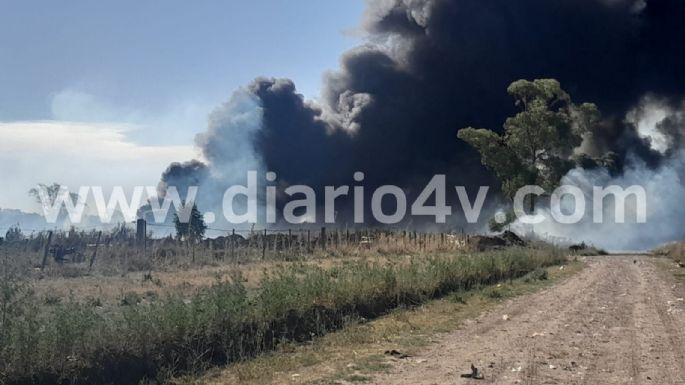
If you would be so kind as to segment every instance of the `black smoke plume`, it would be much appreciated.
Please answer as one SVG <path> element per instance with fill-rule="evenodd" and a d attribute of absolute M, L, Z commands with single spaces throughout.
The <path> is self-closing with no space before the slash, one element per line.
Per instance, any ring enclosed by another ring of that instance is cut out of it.
<path fill-rule="evenodd" d="M 433 174 L 448 174 L 448 185 L 465 185 L 471 193 L 480 185 L 498 186 L 492 175 L 480 163 L 480 157 L 472 148 L 456 139 L 457 130 L 465 126 L 486 127 L 500 132 L 503 121 L 517 110 L 505 89 L 515 79 L 557 78 L 576 102 L 595 102 L 606 118 L 601 127 L 583 146 L 588 155 L 599 157 L 611 152 L 620 166 L 634 156 L 651 168 L 658 168 L 666 154 L 655 150 L 625 117 L 648 94 L 677 105 L 685 96 L 685 0 L 397 0 L 371 1 L 363 20 L 367 43 L 342 55 L 340 70 L 327 75 L 320 101 L 305 101 L 290 80 L 259 78 L 247 88 L 256 99 L 262 115 L 261 126 L 250 137 L 251 147 L 264 169 L 276 172 L 284 184 L 307 184 L 318 189 L 325 185 L 351 184 L 353 171 L 364 171 L 367 190 L 383 184 L 399 185 L 415 196 Z M 221 139 L 221 149 L 204 140 L 201 144 L 205 150 L 232 152 L 236 142 Z M 683 127 L 670 125 L 663 131 L 679 144 Z"/>
<path fill-rule="evenodd" d="M 162 174 L 162 180 L 158 185 L 158 195 L 162 198 L 166 196 L 167 187 L 172 186 L 176 187 L 180 197 L 185 198 L 188 194 L 188 188 L 192 186 L 199 186 L 207 180 L 210 174 L 209 168 L 205 163 L 195 160 L 182 163 L 177 162 L 170 164 Z"/>

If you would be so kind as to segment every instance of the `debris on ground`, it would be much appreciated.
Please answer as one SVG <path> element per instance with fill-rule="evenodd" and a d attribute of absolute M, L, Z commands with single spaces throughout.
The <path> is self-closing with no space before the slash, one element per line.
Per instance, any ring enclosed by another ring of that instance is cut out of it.
<path fill-rule="evenodd" d="M 390 350 L 386 350 L 384 354 L 387 355 L 391 356 L 395 358 L 402 359 L 406 358 L 411 357 L 410 355 L 400 352 L 394 349 Z"/>
<path fill-rule="evenodd" d="M 495 236 L 492 237 L 488 236 L 477 235 L 479 236 L 474 236 L 469 239 L 469 243 L 475 250 L 480 251 L 484 251 L 503 248 L 506 246 L 506 242 L 503 238 Z"/>
<path fill-rule="evenodd" d="M 480 235 L 471 237 L 469 240 L 469 244 L 475 249 L 479 251 L 484 251 L 514 246 L 525 246 L 526 242 L 513 232 L 509 231 L 504 231 L 501 235 L 493 236 L 486 236 Z"/>
<path fill-rule="evenodd" d="M 579 244 L 574 244 L 569 247 L 569 251 L 574 254 L 587 256 L 602 255 L 610 255 L 607 251 L 585 243 L 584 241 Z"/>
<path fill-rule="evenodd" d="M 469 378 L 473 379 L 480 380 L 484 379 L 484 376 L 482 372 L 472 364 L 471 365 L 471 373 L 463 374 L 461 374 L 461 378 Z"/>
<path fill-rule="evenodd" d="M 514 232 L 510 231 L 504 231 L 500 237 L 504 239 L 506 242 L 508 247 L 509 246 L 526 246 L 527 243 L 516 234 Z"/>
<path fill-rule="evenodd" d="M 588 245 L 583 242 L 579 244 L 574 244 L 570 246 L 569 245 L 569 250 L 573 252 L 578 252 L 583 250 L 587 250 L 589 248 Z"/>

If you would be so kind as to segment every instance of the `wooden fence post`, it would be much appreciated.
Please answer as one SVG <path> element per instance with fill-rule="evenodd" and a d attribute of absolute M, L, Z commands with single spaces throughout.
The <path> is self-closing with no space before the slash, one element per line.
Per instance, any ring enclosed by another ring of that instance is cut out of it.
<path fill-rule="evenodd" d="M 230 245 L 231 259 L 234 263 L 235 261 L 235 229 L 232 229 L 232 230 Z"/>
<path fill-rule="evenodd" d="M 267 245 L 267 229 L 264 229 L 263 243 L 262 252 L 262 260 L 266 259 L 265 258 L 265 254 Z"/>
<path fill-rule="evenodd" d="M 307 252 L 311 252 L 312 251 L 311 244 L 311 232 L 308 228 L 307 233 Z"/>
<path fill-rule="evenodd" d="M 47 258 L 49 251 L 50 246 L 53 233 L 52 231 L 49 231 L 48 236 L 47 242 L 44 250 L 43 261 L 42 259 L 41 269 L 42 271 L 45 267 L 47 262 Z"/>
<path fill-rule="evenodd" d="M 102 233 L 102 231 L 99 231 L 95 246 L 95 248 L 89 264 L 89 272 L 91 271 L 97 255 L 98 248 L 100 241 Z"/>
<path fill-rule="evenodd" d="M 326 236 L 326 228 L 324 227 L 321 228 L 320 243 L 321 249 L 324 250 L 326 249 L 326 245 L 327 241 Z"/>
<path fill-rule="evenodd" d="M 349 247 L 350 243 L 350 233 L 349 228 L 346 228 L 345 245 L 344 247 Z"/>
<path fill-rule="evenodd" d="M 143 248 L 144 250 L 146 246 L 146 241 L 147 235 L 146 224 L 147 226 L 146 220 L 141 218 L 136 221 L 136 242 L 138 246 Z"/>

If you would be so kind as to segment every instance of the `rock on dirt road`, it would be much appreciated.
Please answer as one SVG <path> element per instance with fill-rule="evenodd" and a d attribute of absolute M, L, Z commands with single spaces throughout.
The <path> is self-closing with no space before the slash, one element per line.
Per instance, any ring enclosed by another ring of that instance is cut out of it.
<path fill-rule="evenodd" d="M 412 360 L 394 362 L 392 370 L 373 379 L 374 384 L 564 384 L 653 384 L 658 385 L 685 384 L 685 308 L 682 285 L 676 285 L 673 276 L 661 267 L 658 260 L 648 257 L 587 257 L 587 268 L 567 281 L 536 294 L 511 300 L 465 325 L 461 330 L 441 336 L 440 343 L 430 346 Z M 467 373 L 472 363 L 483 372 L 485 379 L 477 380 L 460 378 L 460 374 Z"/>

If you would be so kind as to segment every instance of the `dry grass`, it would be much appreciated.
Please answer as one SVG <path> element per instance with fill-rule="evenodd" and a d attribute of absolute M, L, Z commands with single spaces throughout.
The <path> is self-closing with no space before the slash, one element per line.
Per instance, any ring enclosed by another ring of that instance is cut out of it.
<path fill-rule="evenodd" d="M 41 383 L 108 383 L 115 380 L 120 383 L 133 384 L 146 377 L 163 383 L 172 374 L 201 372 L 214 365 L 251 359 L 271 352 L 275 349 L 299 351 L 295 341 L 302 343 L 345 327 L 365 317 L 374 319 L 398 308 L 417 305 L 456 291 L 478 289 L 480 285 L 512 279 L 542 267 L 563 262 L 563 256 L 553 249 L 513 249 L 499 252 L 469 255 L 450 253 L 414 256 L 379 256 L 367 259 L 300 262 L 281 265 L 275 264 L 264 270 L 258 288 L 249 289 L 240 275 L 233 275 L 226 281 L 218 282 L 188 298 L 173 296 L 145 303 L 134 292 L 126 292 L 118 307 L 109 307 L 96 300 L 81 302 L 54 296 L 47 298 L 36 297 L 33 291 L 21 289 L 15 275 L 7 270 L 12 280 L 3 284 L 11 293 L 3 303 L 11 305 L 2 324 L 2 376 L 13 381 L 36 379 Z M 402 318 L 404 313 L 396 313 L 396 322 L 374 331 L 381 335 L 370 340 L 364 324 L 352 328 L 337 345 L 344 346 L 347 339 L 361 344 L 380 343 L 398 343 L 391 338 L 397 333 L 415 330 L 414 322 Z M 257 366 L 238 372 L 240 379 L 251 378 L 264 371 Z M 317 354 L 303 354 L 301 362 L 311 366 L 319 364 Z M 487 295 L 494 300 L 503 296 L 498 288 Z M 363 375 L 353 373 L 351 379 L 361 382 Z M 421 336 L 410 332 L 405 334 L 413 339 Z"/>
<path fill-rule="evenodd" d="M 171 382 L 178 384 L 216 384 L 239 383 L 243 385 L 271 385 L 288 383 L 320 385 L 365 382 L 373 373 L 387 369 L 391 359 L 383 355 L 384 351 L 391 349 L 413 354 L 427 344 L 435 342 L 439 335 L 457 329 L 465 320 L 474 318 L 503 300 L 515 296 L 530 293 L 565 279 L 581 270 L 583 265 L 575 261 L 562 270 L 557 267 L 547 268 L 548 280 L 519 279 L 512 282 L 464 293 L 455 293 L 445 298 L 432 301 L 413 309 L 398 309 L 388 315 L 369 322 L 355 325 L 317 339 L 310 344 L 295 345 L 289 344 L 280 347 L 278 351 L 244 362 L 230 365 L 222 369 L 214 369 L 200 377 L 177 378 Z"/>
<path fill-rule="evenodd" d="M 118 303 L 127 295 L 136 295 L 149 301 L 169 295 L 191 297 L 201 289 L 206 288 L 239 272 L 245 280 L 245 286 L 252 289 L 258 287 L 260 281 L 271 272 L 294 266 L 317 267 L 327 269 L 347 263 L 367 261 L 383 264 L 390 262 L 396 263 L 409 260 L 413 256 L 444 254 L 463 249 L 465 244 L 462 238 L 441 239 L 439 234 L 425 235 L 409 233 L 380 233 L 367 243 L 336 243 L 331 241 L 326 250 L 316 249 L 296 255 L 304 247 L 294 246 L 291 251 L 270 250 L 270 258 L 262 261 L 259 247 L 250 250 L 248 245 L 239 250 L 241 261 L 215 259 L 210 254 L 216 251 L 209 248 L 198 248 L 195 252 L 195 263 L 189 263 L 190 256 L 178 256 L 171 260 L 152 259 L 148 270 L 135 270 L 112 274 L 119 269 L 114 266 L 118 263 L 105 254 L 92 272 L 88 271 L 87 262 L 61 265 L 50 264 L 45 272 L 34 271 L 26 276 L 38 297 L 70 299 L 77 302 L 96 301 L 104 305 Z M 137 259 L 144 257 L 134 253 L 128 262 L 134 261 L 137 267 L 145 264 Z M 124 247 L 103 251 L 117 255 L 126 251 Z M 28 258 L 35 266 L 38 256 L 32 256 Z M 254 244 L 259 246 L 259 240 Z"/>
<path fill-rule="evenodd" d="M 675 243 L 668 244 L 660 247 L 654 250 L 654 254 L 663 256 L 667 256 L 678 262 L 685 262 L 685 242 L 673 242 Z"/>
<path fill-rule="evenodd" d="M 153 241 L 144 251 L 124 241 L 103 244 L 91 272 L 83 255 L 62 265 L 50 263 L 45 270 L 34 269 L 48 238 L 31 239 L 0 248 L 4 269 L 15 281 L 2 285 L 12 292 L 3 303 L 11 303 L 0 326 L 0 378 L 47 383 L 108 383 L 114 380 L 135 385 L 143 377 L 161 384 L 175 375 L 199 373 L 213 366 L 256 358 L 251 365 L 236 365 L 235 377 L 240 382 L 258 379 L 275 368 L 291 368 L 293 356 L 301 367 L 318 367 L 325 364 L 320 357 L 350 352 L 325 352 L 301 350 L 310 339 L 353 325 L 346 333 L 328 336 L 332 346 L 360 345 L 354 356 L 367 357 L 347 368 L 365 367 L 345 374 L 350 382 L 364 382 L 364 370 L 383 368 L 382 359 L 371 354 L 373 344 L 394 344 L 403 349 L 420 345 L 423 334 L 430 332 L 416 315 L 394 310 L 389 323 L 375 322 L 370 334 L 368 324 L 354 325 L 361 317 L 376 318 L 398 307 L 414 306 L 459 290 L 471 290 L 483 284 L 504 281 L 564 260 L 559 250 L 538 248 L 505 250 L 489 253 L 469 253 L 466 238 L 441 234 L 422 234 L 403 232 L 360 232 L 349 236 L 339 231 L 327 234 L 326 241 L 301 237 L 289 244 L 284 237 L 252 237 L 246 243 L 226 250 L 226 242 L 209 241 L 191 247 L 168 240 Z M 56 239 L 77 248 L 92 242 L 92 233 Z M 488 294 L 491 301 L 502 297 L 499 289 Z M 407 335 L 410 339 L 394 340 L 397 334 Z M 425 322 L 435 322 L 435 314 L 426 317 Z"/>
<path fill-rule="evenodd" d="M 109 276 L 125 275 L 134 272 L 190 270 L 207 266 L 211 267 L 267 261 L 288 262 L 335 258 L 346 258 L 406 254 L 429 254 L 441 252 L 468 251 L 468 236 L 459 234 L 421 233 L 405 231 L 351 230 L 330 229 L 326 231 L 316 230 L 268 231 L 266 236 L 260 231 L 244 234 L 248 238 L 226 238 L 208 239 L 192 245 L 169 238 L 159 239 L 148 239 L 145 249 L 138 245 L 129 233 L 114 232 L 100 236 L 95 232 L 57 232 L 50 238 L 46 232 L 36 233 L 17 241 L 0 243 L 0 254 L 9 256 L 27 272 L 41 266 L 46 248 L 59 246 L 72 249 L 74 253 L 66 256 L 67 262 L 61 265 L 56 263 L 49 256 L 43 276 L 72 278 L 91 274 Z M 97 249 L 97 254 L 91 271 L 88 264 Z"/>
<path fill-rule="evenodd" d="M 399 256 L 418 256 L 463 251 L 468 248 L 466 236 L 445 234 L 431 234 L 401 231 L 333 230 L 326 231 L 326 241 L 324 246 L 317 231 L 291 231 L 290 242 L 286 233 L 269 233 L 266 239 L 259 230 L 251 234 L 240 244 L 232 244 L 226 241 L 208 240 L 192 247 L 166 239 L 150 240 L 146 250 L 135 247 L 130 239 L 117 239 L 115 234 L 103 236 L 93 268 L 89 269 L 89 260 L 93 253 L 96 233 L 75 232 L 57 233 L 53 236 L 51 245 L 73 246 L 78 252 L 78 256 L 72 255 L 69 262 L 61 265 L 47 258 L 47 266 L 42 272 L 39 268 L 47 242 L 47 234 L 39 233 L 16 243 L 6 243 L 0 246 L 0 255 L 12 262 L 31 285 L 38 296 L 50 301 L 63 300 L 95 302 L 105 305 L 118 303 L 125 295 L 134 295 L 151 300 L 168 295 L 188 297 L 239 271 L 246 281 L 245 287 L 255 288 L 265 275 L 272 271 L 291 266 L 315 266 L 326 269 L 348 262 L 367 260 L 383 263 L 390 260 L 397 262 Z"/>
<path fill-rule="evenodd" d="M 171 295 L 185 297 L 189 297 L 195 294 L 200 289 L 211 287 L 218 281 L 222 281 L 238 273 L 243 277 L 245 286 L 251 289 L 257 288 L 261 280 L 271 272 L 292 266 L 314 266 L 325 269 L 329 269 L 346 261 L 360 260 L 358 258 L 333 258 L 296 262 L 261 261 L 243 264 L 226 264 L 219 266 L 201 266 L 185 270 L 140 272 L 130 273 L 125 276 L 108 276 L 99 274 L 87 275 L 70 278 L 57 276 L 49 277 L 38 277 L 31 280 L 33 289 L 39 297 L 55 296 L 67 299 L 72 297 L 76 302 L 92 298 L 96 299 L 105 304 L 117 303 L 126 293 L 133 293 L 145 297 L 161 297 Z"/>

